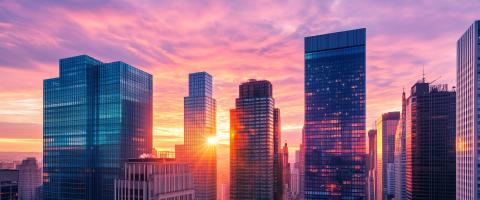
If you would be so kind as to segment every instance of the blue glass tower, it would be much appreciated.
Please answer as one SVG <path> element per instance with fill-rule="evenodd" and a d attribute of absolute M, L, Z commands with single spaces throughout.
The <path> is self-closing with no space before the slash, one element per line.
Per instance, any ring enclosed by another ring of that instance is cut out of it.
<path fill-rule="evenodd" d="M 189 73 L 189 96 L 184 98 L 184 148 L 185 156 L 192 169 L 195 194 L 195 199 L 200 200 L 216 200 L 216 185 L 217 181 L 216 170 L 216 146 L 208 143 L 208 138 L 216 137 L 216 101 L 212 96 L 212 76 L 206 72 Z"/>
<path fill-rule="evenodd" d="M 152 148 L 152 76 L 149 74 L 122 62 L 104 63 L 86 55 L 82 55 L 60 60 L 60 77 L 44 80 L 44 145 L 44 173 L 43 178 L 44 188 L 43 195 L 44 199 L 113 199 L 114 185 L 114 180 L 121 175 L 124 165 L 128 158 L 136 158 L 143 153 L 150 153 Z"/>
<path fill-rule="evenodd" d="M 365 133 L 365 103 L 366 85 L 365 81 L 366 67 L 366 29 L 353 30 L 309 37 L 305 38 L 305 147 L 305 180 L 304 191 L 305 199 L 366 199 L 366 156 Z"/>

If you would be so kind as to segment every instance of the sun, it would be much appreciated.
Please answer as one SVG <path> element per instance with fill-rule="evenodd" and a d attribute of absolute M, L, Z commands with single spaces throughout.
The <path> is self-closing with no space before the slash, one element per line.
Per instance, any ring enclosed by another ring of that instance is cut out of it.
<path fill-rule="evenodd" d="M 208 137 L 207 140 L 207 144 L 211 145 L 215 145 L 219 142 L 218 141 L 216 137 Z"/>

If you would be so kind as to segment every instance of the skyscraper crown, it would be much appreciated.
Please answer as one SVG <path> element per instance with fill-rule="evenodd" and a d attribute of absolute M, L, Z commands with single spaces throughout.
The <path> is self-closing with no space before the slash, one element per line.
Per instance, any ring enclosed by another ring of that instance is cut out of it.
<path fill-rule="evenodd" d="M 272 97 L 272 85 L 269 81 L 265 80 L 263 80 L 249 79 L 249 81 L 241 84 L 239 87 L 239 98 L 253 98 L 268 97 Z"/>
<path fill-rule="evenodd" d="M 197 73 L 193 73 L 189 74 L 189 95 L 190 97 L 201 96 L 206 96 L 211 97 L 213 92 L 212 91 L 212 76 L 206 72 L 195 72 Z"/>

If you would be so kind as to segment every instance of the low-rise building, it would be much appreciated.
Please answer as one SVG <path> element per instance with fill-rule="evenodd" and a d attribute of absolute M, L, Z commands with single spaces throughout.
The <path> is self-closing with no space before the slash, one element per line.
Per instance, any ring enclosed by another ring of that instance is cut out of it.
<path fill-rule="evenodd" d="M 1 200 L 5 199 L 12 200 L 18 200 L 19 195 L 18 194 L 18 186 L 19 172 L 18 170 L 8 169 L 0 169 L 0 198 Z"/>
<path fill-rule="evenodd" d="M 191 171 L 186 163 L 176 161 L 172 158 L 141 158 L 137 159 L 129 159 L 125 166 L 124 176 L 123 179 L 115 180 L 115 199 L 118 200 L 137 199 L 150 200 L 193 200 L 195 195 Z"/>
<path fill-rule="evenodd" d="M 40 188 L 42 184 L 42 180 L 41 175 L 42 175 L 42 171 L 37 162 L 36 158 L 30 157 L 23 160 L 21 164 L 17 165 L 17 169 L 19 170 L 19 179 L 18 183 L 19 187 L 19 199 L 24 200 L 34 200 L 38 199 L 39 195 L 38 193 Z"/>

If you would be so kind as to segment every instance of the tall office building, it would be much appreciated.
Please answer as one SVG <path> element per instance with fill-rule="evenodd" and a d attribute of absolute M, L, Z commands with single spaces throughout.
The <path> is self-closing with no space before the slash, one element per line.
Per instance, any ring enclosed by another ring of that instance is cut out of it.
<path fill-rule="evenodd" d="M 480 47 L 480 21 L 475 21 L 461 37 L 457 43 L 457 51 L 456 84 L 457 88 L 456 133 L 457 146 L 456 155 L 456 193 L 457 199 L 468 200 L 478 200 L 480 197 L 480 156 L 479 158 L 480 144 L 479 133 L 478 128 L 480 124 L 480 120 L 478 111 L 480 103 L 479 92 L 479 80 L 478 73 L 480 73 L 480 55 L 479 51 Z"/>
<path fill-rule="evenodd" d="M 172 158 L 138 158 L 134 159 L 129 159 L 125 166 L 123 178 L 115 180 L 115 200 L 139 199 L 146 200 L 194 200 L 195 192 L 193 188 L 193 181 L 190 168 L 187 163 L 179 162 Z"/>
<path fill-rule="evenodd" d="M 406 199 L 455 199 L 455 168 L 455 91 L 448 91 L 447 85 L 438 85 L 432 86 L 423 79 L 415 84 L 411 89 L 411 96 L 407 99 L 406 112 Z"/>
<path fill-rule="evenodd" d="M 272 85 L 269 81 L 252 79 L 247 82 L 243 83 L 239 86 L 239 96 L 236 100 L 235 109 L 230 110 L 230 197 L 232 200 L 241 199 L 273 199 L 279 194 L 276 194 L 275 169 L 279 165 L 275 163 L 275 157 L 281 152 L 275 152 L 275 149 L 282 149 L 273 147 L 280 141 L 273 141 L 277 138 L 280 139 L 279 110 L 275 111 L 275 103 L 272 94 Z"/>
<path fill-rule="evenodd" d="M 305 199 L 366 199 L 366 169 L 365 118 L 366 106 L 365 102 L 366 86 L 365 76 L 366 72 L 366 29 L 353 30 L 309 37 L 305 37 L 305 144 Z"/>
<path fill-rule="evenodd" d="M 215 145 L 209 144 L 207 139 L 216 137 L 216 102 L 212 95 L 212 76 L 205 72 L 189 73 L 189 96 L 184 98 L 184 155 L 188 163 L 191 165 L 192 169 L 195 192 L 195 198 L 199 200 L 216 200 L 216 185 L 217 181 L 216 158 L 216 149 Z"/>
<path fill-rule="evenodd" d="M 394 164 L 395 168 L 395 199 L 402 200 L 406 198 L 406 186 L 405 184 L 406 168 L 405 164 L 406 160 L 406 100 L 405 91 L 403 91 L 402 96 L 402 109 L 399 122 L 396 129 L 395 138 Z"/>
<path fill-rule="evenodd" d="M 36 200 L 38 196 L 38 192 L 42 182 L 42 173 L 41 169 L 38 165 L 36 158 L 32 157 L 23 160 L 21 164 L 17 166 L 19 173 L 19 179 L 18 183 L 19 197 L 20 200 Z"/>
<path fill-rule="evenodd" d="M 123 62 L 104 63 L 86 55 L 60 59 L 60 75 L 56 78 L 44 80 L 44 104 L 43 165 L 44 169 L 43 182 L 43 195 L 45 200 L 56 199 L 96 199 L 109 200 L 113 199 L 114 189 L 114 180 L 121 175 L 124 165 L 128 158 L 136 158 L 145 153 L 150 153 L 152 149 L 152 76 Z"/>
<path fill-rule="evenodd" d="M 389 112 L 381 115 L 376 121 L 376 126 L 377 132 L 376 136 L 377 140 L 377 147 L 380 147 L 377 149 L 376 164 L 376 174 L 377 172 L 376 181 L 376 189 L 377 199 L 382 200 L 389 200 L 393 199 L 394 195 L 394 161 L 395 139 L 395 134 L 400 117 L 400 112 Z"/>
<path fill-rule="evenodd" d="M 284 195 L 284 181 L 285 183 L 284 176 L 283 178 L 285 168 L 284 163 L 285 158 L 283 155 L 283 153 L 281 145 L 281 128 L 280 111 L 277 107 L 274 110 L 274 120 L 273 118 L 274 123 L 274 127 L 273 131 L 274 135 L 273 137 L 274 147 L 274 196 L 275 199 L 282 199 Z"/>
<path fill-rule="evenodd" d="M 367 192 L 368 200 L 376 200 L 376 195 L 375 191 L 376 187 L 376 178 L 377 174 L 375 168 L 376 170 L 377 154 L 377 130 L 373 129 L 368 131 L 368 138 L 369 150 L 367 162 Z"/>

